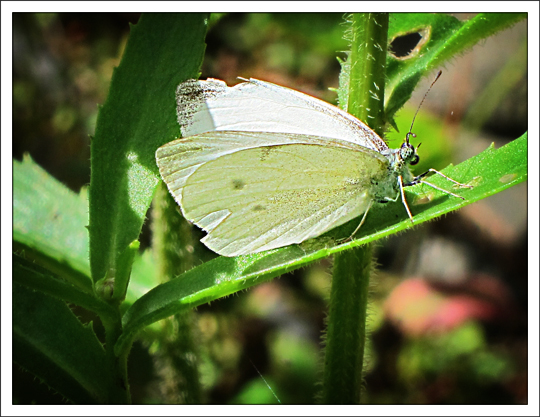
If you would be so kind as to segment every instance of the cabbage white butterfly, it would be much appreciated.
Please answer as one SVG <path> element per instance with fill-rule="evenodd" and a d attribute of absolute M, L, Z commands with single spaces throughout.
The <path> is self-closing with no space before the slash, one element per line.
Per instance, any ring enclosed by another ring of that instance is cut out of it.
<path fill-rule="evenodd" d="M 461 197 L 422 180 L 428 172 L 435 172 L 459 185 L 465 186 L 432 169 L 416 177 L 409 171 L 409 165 L 414 165 L 419 161 L 414 146 L 409 143 L 410 132 L 399 149 L 390 149 L 382 139 L 364 123 L 342 110 L 323 101 L 291 89 L 254 79 L 229 87 L 221 79 L 183 81 L 177 88 L 177 114 L 183 138 L 165 144 L 156 151 L 156 160 L 162 178 L 187 219 L 209 233 L 201 241 L 210 249 L 224 256 L 234 256 L 254 253 L 298 243 L 318 236 L 363 214 L 358 230 L 374 202 L 397 201 L 400 195 L 412 222 L 412 216 L 405 199 L 404 188 L 421 182 L 457 197 Z"/>

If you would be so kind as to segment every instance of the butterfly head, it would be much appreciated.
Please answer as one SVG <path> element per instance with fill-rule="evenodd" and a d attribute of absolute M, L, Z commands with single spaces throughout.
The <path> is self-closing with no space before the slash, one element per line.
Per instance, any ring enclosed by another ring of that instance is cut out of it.
<path fill-rule="evenodd" d="M 409 138 L 410 136 L 415 137 L 417 136 L 413 133 L 409 131 L 406 136 L 406 140 L 401 146 L 399 150 L 399 154 L 402 161 L 407 164 L 412 165 L 416 165 L 419 161 L 419 157 L 414 146 L 410 143 Z M 417 148 L 421 145 L 419 144 Z"/>
<path fill-rule="evenodd" d="M 438 80 L 442 73 L 442 71 L 439 71 L 435 79 L 430 86 L 424 96 L 418 107 L 411 123 L 411 126 L 406 136 L 406 139 L 399 150 L 399 156 L 402 162 L 409 165 L 416 165 L 419 161 L 419 157 L 416 152 L 420 144 L 415 149 L 413 145 L 411 145 L 409 140 L 410 136 L 417 137 L 412 131 L 416 117 L 423 103 L 434 84 Z"/>

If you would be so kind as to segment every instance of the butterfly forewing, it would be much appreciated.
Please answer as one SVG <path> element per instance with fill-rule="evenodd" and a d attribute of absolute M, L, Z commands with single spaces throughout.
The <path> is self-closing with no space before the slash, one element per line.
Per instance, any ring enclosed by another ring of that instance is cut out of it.
<path fill-rule="evenodd" d="M 184 137 L 195 135 L 206 132 L 219 130 L 293 133 L 298 134 L 334 138 L 352 142 L 377 151 L 388 149 L 384 141 L 363 123 L 349 114 L 334 106 L 306 94 L 270 83 L 254 79 L 229 87 L 221 80 L 208 79 L 207 81 L 189 80 L 179 85 L 177 89 L 178 119 Z"/>

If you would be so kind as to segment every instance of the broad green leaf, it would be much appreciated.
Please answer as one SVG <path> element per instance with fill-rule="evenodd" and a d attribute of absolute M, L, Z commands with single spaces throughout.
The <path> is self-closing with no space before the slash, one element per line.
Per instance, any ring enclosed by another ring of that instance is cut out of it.
<path fill-rule="evenodd" d="M 92 292 L 88 254 L 88 235 L 86 227 L 88 223 L 88 202 L 85 188 L 78 195 L 70 190 L 45 171 L 28 156 L 25 156 L 22 162 L 13 160 L 13 239 L 19 251 L 24 250 L 26 259 L 30 256 L 40 264 L 85 292 Z M 133 266 L 133 275 L 130 282 L 128 302 L 131 303 L 158 283 L 155 277 L 154 264 L 149 250 L 144 255 L 136 257 Z M 26 286 L 53 294 L 56 284 L 69 288 L 69 284 L 56 282 L 26 282 Z M 58 293 L 58 297 L 97 312 L 95 307 L 78 301 L 68 294 L 61 297 Z"/>
<path fill-rule="evenodd" d="M 78 195 L 60 183 L 31 160 L 30 156 L 25 156 L 22 162 L 13 161 L 13 240 L 31 256 L 49 269 L 55 272 L 87 292 L 91 291 L 90 271 L 88 256 L 88 235 L 86 227 L 88 223 L 87 198 L 84 188 Z"/>
<path fill-rule="evenodd" d="M 389 53 L 387 57 L 387 79 L 385 91 L 385 108 L 387 120 L 394 126 L 393 118 L 395 113 L 409 100 L 414 89 L 423 76 L 429 75 L 451 60 L 458 54 L 463 53 L 482 40 L 526 18 L 528 14 L 522 13 L 481 13 L 467 21 L 462 22 L 452 16 L 439 13 L 432 14 L 422 13 L 396 13 L 390 15 L 389 36 L 390 45 L 395 38 L 413 33 L 420 33 L 422 38 L 414 50 L 406 57 L 398 58 Z M 340 89 L 338 93 L 339 103 L 347 103 L 348 89 Z M 350 70 L 350 64 L 346 60 L 342 65 L 341 79 L 348 78 L 347 74 Z"/>
<path fill-rule="evenodd" d="M 189 78 L 197 78 L 205 47 L 204 42 L 208 18 L 206 14 L 149 14 L 142 16 L 138 24 L 134 25 L 121 62 L 114 72 L 107 100 L 99 112 L 95 134 L 91 146 L 92 158 L 91 162 L 92 174 L 89 192 L 90 236 L 90 258 L 93 281 L 117 274 L 118 260 L 138 237 L 159 178 L 154 156 L 156 148 L 180 136 L 180 131 L 176 119 L 175 91 L 178 84 Z"/>
<path fill-rule="evenodd" d="M 109 320 L 113 320 L 118 319 L 118 315 L 111 306 L 94 295 L 82 291 L 78 288 L 70 283 L 60 279 L 55 276 L 49 271 L 27 260 L 20 256 L 12 254 L 13 266 L 13 282 L 20 285 L 27 287 L 32 290 L 36 290 L 53 297 L 66 302 L 71 303 L 97 313 L 102 319 Z"/>
<path fill-rule="evenodd" d="M 109 395 L 109 391 L 115 382 L 107 370 L 104 350 L 93 331 L 91 325 L 85 326 L 79 321 L 65 303 L 40 292 L 34 291 L 14 283 L 13 288 L 13 361 L 35 375 L 49 386 L 73 402 L 82 404 L 105 403 Z M 33 273 L 28 270 L 24 273 Z"/>
<path fill-rule="evenodd" d="M 410 97 L 416 85 L 424 75 L 431 75 L 431 71 L 439 69 L 458 54 L 463 53 L 482 40 L 526 18 L 527 13 L 480 13 L 468 21 L 462 22 L 451 16 L 443 14 L 411 13 L 391 14 L 389 30 L 389 42 L 396 37 L 410 33 L 419 32 L 423 37 L 414 52 L 404 59 L 398 59 L 389 53 L 387 61 L 387 75 L 388 79 L 385 95 L 385 106 L 387 119 L 392 120 L 394 115 L 406 102 Z"/>
<path fill-rule="evenodd" d="M 400 201 L 371 209 L 364 224 L 353 240 L 336 245 L 338 240 L 348 237 L 358 224 L 357 219 L 318 238 L 296 245 L 261 253 L 233 258 L 220 257 L 193 269 L 166 283 L 159 285 L 144 295 L 129 308 L 123 318 L 124 332 L 114 349 L 117 353 L 130 343 L 137 331 L 156 321 L 269 280 L 314 261 L 353 247 L 358 246 L 413 227 Z M 483 152 L 454 167 L 450 166 L 441 171 L 455 180 L 473 185 L 473 189 L 464 188 L 456 189 L 443 178 L 431 177 L 429 182 L 463 196 L 465 200 L 459 199 L 422 185 L 407 188 L 406 195 L 416 224 L 420 224 L 494 194 L 527 180 L 527 134 L 499 149 L 491 146 Z"/>

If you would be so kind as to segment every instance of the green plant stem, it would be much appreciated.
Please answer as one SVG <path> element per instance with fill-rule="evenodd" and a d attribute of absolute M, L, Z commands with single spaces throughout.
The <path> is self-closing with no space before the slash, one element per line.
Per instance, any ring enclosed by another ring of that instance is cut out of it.
<path fill-rule="evenodd" d="M 362 373 L 366 334 L 366 321 L 369 280 L 372 267 L 372 245 L 368 244 L 336 255 L 329 309 L 324 368 L 322 402 L 328 404 L 359 404 L 362 385 Z M 348 83 L 348 101 L 346 105 L 349 112 L 365 122 L 378 133 L 382 134 L 384 123 L 384 89 L 388 23 L 388 14 L 356 14 L 352 16 L 351 51 L 349 56 L 350 72 Z"/>
<path fill-rule="evenodd" d="M 349 57 L 350 63 L 350 75 L 347 111 L 364 122 L 382 137 L 384 132 L 385 119 L 384 114 L 384 97 L 388 26 L 388 14 L 354 14 L 352 18 L 352 43 Z"/>
<path fill-rule="evenodd" d="M 160 335 L 160 348 L 154 355 L 157 371 L 161 378 L 161 394 L 164 402 L 170 403 L 193 404 L 201 404 L 202 392 L 199 380 L 197 343 L 196 341 L 195 320 L 193 311 L 184 311 L 162 321 L 162 331 Z M 162 282 L 167 282 L 193 267 L 193 240 L 191 226 L 179 213 L 179 207 L 169 193 L 165 184 L 161 181 L 156 191 L 153 204 L 153 247 L 159 276 Z"/>
<path fill-rule="evenodd" d="M 109 371 L 113 376 L 112 380 L 114 381 L 108 391 L 109 395 L 108 404 L 131 404 L 131 397 L 128 380 L 127 369 L 127 359 L 130 348 L 125 349 L 117 358 L 114 351 L 114 346 L 122 331 L 120 312 L 115 320 L 102 320 L 105 330 L 105 345 L 106 355 Z"/>
<path fill-rule="evenodd" d="M 358 404 L 360 400 L 365 339 L 365 329 L 368 293 L 369 280 L 371 269 L 372 245 L 368 244 L 342 253 L 335 257 L 334 276 L 331 292 L 331 302 L 328 319 L 327 338 L 324 379 L 325 385 L 323 403 L 351 404 Z"/>

